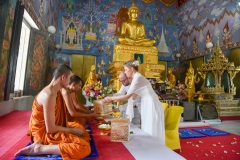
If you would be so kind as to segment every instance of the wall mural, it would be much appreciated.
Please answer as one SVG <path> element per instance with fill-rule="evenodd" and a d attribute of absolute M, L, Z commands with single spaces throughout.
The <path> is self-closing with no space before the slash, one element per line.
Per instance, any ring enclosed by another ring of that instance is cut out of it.
<path fill-rule="evenodd" d="M 189 0 L 177 0 L 177 8 L 179 8 L 186 4 L 188 1 L 191 1 Z"/>
<path fill-rule="evenodd" d="M 48 85 L 51 81 L 53 77 L 53 74 L 54 70 L 57 66 L 58 65 L 61 63 L 64 63 L 69 65 L 70 67 L 71 65 L 71 56 L 70 56 L 66 54 L 57 53 L 52 51 L 49 51 L 49 53 L 48 62 L 49 62 L 46 70 L 47 78 L 47 83 Z"/>
<path fill-rule="evenodd" d="M 107 70 L 107 66 L 112 63 L 113 48 L 118 42 L 118 36 L 119 38 L 122 22 L 128 21 L 128 15 L 127 13 L 128 9 L 131 5 L 131 1 L 126 0 L 124 1 L 111 0 L 113 1 L 103 0 L 60 0 L 59 2 L 60 8 L 58 22 L 58 30 L 56 36 L 56 42 L 62 46 L 61 53 L 96 55 L 97 72 L 105 85 L 109 78 Z M 146 30 L 147 37 L 150 39 L 154 39 L 157 41 L 156 45 L 159 49 L 159 60 L 165 60 L 169 61 L 174 60 L 174 55 L 179 48 L 178 42 L 177 17 L 176 6 L 173 6 L 174 10 L 161 4 L 156 5 L 155 3 L 147 3 L 138 0 L 134 3 L 139 9 L 139 20 L 144 23 Z M 165 45 L 164 47 L 158 47 L 162 37 L 164 37 Z M 162 48 L 167 49 L 167 53 L 161 50 Z"/>
<path fill-rule="evenodd" d="M 30 0 L 21 0 L 24 5 L 25 8 L 36 24 L 41 31 L 47 32 L 47 30 L 48 26 L 52 25 L 56 27 L 57 29 L 58 25 L 58 12 L 59 8 L 56 6 L 58 6 L 58 2 L 55 0 L 46 0 L 48 1 L 42 0 L 36 0 L 38 1 Z M 55 41 L 55 37 L 53 37 L 54 42 Z"/>
<path fill-rule="evenodd" d="M 239 17 L 240 9 L 236 7 L 236 0 L 214 0 L 210 1 L 204 0 L 177 0 L 177 6 L 165 7 L 160 1 L 146 0 L 134 0 L 135 4 L 139 9 L 139 20 L 145 24 L 146 32 L 148 38 L 157 40 L 156 46 L 159 50 L 159 60 L 169 61 L 176 60 L 175 54 L 178 50 L 182 56 L 182 60 L 189 59 L 201 56 L 209 57 L 209 52 L 206 48 L 206 42 L 213 42 L 214 46 L 219 37 L 220 45 L 228 57 L 229 49 L 240 46 L 240 33 L 239 35 L 240 22 Z M 50 58 L 54 61 L 59 59 L 63 55 L 69 58 L 73 54 L 87 54 L 96 56 L 97 71 L 105 83 L 109 78 L 107 71 L 107 66 L 112 63 L 113 47 L 117 42 L 118 36 L 120 35 L 121 23 L 127 20 L 127 8 L 131 6 L 131 1 L 127 0 L 123 0 L 119 1 L 115 0 L 110 1 L 106 0 L 58 0 L 60 1 L 51 0 L 47 1 L 41 0 L 36 1 L 32 0 L 22 0 L 26 9 L 37 25 L 42 31 L 46 32 L 46 28 L 50 25 L 54 25 L 58 29 L 56 34 L 52 36 L 53 40 L 49 43 L 53 45 L 62 43 L 62 49 L 55 52 L 55 56 Z M 17 0 L 10 0 L 9 16 L 4 34 L 3 49 L 2 54 L 0 54 L 0 80 L 2 85 L 0 88 L 0 98 L 3 94 L 3 89 L 5 82 L 8 50 L 10 42 L 11 28 L 14 14 L 14 6 Z M 166 54 L 164 50 L 170 50 Z"/>
<path fill-rule="evenodd" d="M 211 41 L 213 44 L 214 49 L 216 42 L 218 38 L 220 42 L 221 49 L 225 50 L 236 47 L 240 45 L 240 29 L 240 22 L 239 18 L 240 14 L 239 8 L 236 7 L 236 0 L 214 0 L 210 1 L 206 0 L 192 0 L 180 9 L 178 14 L 179 20 L 179 44 L 181 44 L 180 51 L 182 55 L 182 60 L 201 56 L 209 54 L 209 49 L 208 51 L 206 47 L 206 43 Z"/>
<path fill-rule="evenodd" d="M 16 4 L 16 1 L 9 3 L 7 11 L 8 12 L 7 15 L 4 32 L 3 40 L 2 49 L 0 52 L 0 100 L 1 102 L 4 98 L 4 90 L 7 76 L 8 68 L 8 64 L 9 56 L 10 46 L 12 35 L 12 29 L 13 23 Z"/>

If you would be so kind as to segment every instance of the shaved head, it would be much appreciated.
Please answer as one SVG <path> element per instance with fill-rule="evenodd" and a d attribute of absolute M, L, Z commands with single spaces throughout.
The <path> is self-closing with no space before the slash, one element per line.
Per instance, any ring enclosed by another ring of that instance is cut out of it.
<path fill-rule="evenodd" d="M 121 83 L 125 86 L 131 85 L 130 84 L 131 81 L 130 80 L 125 73 L 125 71 L 121 71 L 119 74 L 119 79 Z"/>
<path fill-rule="evenodd" d="M 66 77 L 71 73 L 72 69 L 66 64 L 62 63 L 63 64 L 59 64 L 56 68 L 53 73 L 53 77 L 56 79 L 63 75 L 67 76 Z"/>
<path fill-rule="evenodd" d="M 127 78 L 127 77 L 124 71 L 121 71 L 119 74 L 119 79 L 123 78 Z"/>

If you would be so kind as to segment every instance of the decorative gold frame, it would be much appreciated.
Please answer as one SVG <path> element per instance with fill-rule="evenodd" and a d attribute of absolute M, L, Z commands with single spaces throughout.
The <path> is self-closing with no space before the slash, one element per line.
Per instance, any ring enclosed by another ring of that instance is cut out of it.
<path fill-rule="evenodd" d="M 219 94 L 224 93 L 224 89 L 222 86 L 221 81 L 222 75 L 224 71 L 227 71 L 228 74 L 230 79 L 229 93 L 233 95 L 237 94 L 236 93 L 236 88 L 233 83 L 233 79 L 235 76 L 240 70 L 240 66 L 235 67 L 234 63 L 232 62 L 228 62 L 228 58 L 225 57 L 219 45 L 219 41 L 218 39 L 216 46 L 216 50 L 215 48 L 214 53 L 208 61 L 201 66 L 203 67 L 197 68 L 198 72 L 204 80 L 204 82 L 202 88 L 202 92 L 205 93 L 210 93 L 212 94 L 217 93 Z M 215 79 L 215 87 L 206 87 L 205 84 L 207 75 L 209 71 L 213 72 Z"/>

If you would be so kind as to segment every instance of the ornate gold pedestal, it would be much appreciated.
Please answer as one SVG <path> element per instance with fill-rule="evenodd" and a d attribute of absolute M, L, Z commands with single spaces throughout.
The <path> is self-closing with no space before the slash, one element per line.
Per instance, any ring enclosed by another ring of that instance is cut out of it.
<path fill-rule="evenodd" d="M 239 100 L 235 100 L 233 99 L 233 95 L 222 95 L 220 100 L 216 100 L 216 107 L 217 105 L 219 112 L 220 110 L 219 116 L 239 116 L 240 114 L 240 106 L 238 106 Z"/>
<path fill-rule="evenodd" d="M 149 47 L 140 46 L 122 45 L 116 45 L 115 44 L 114 49 L 113 61 L 121 61 L 125 62 L 131 59 L 134 59 L 134 54 L 142 54 L 144 55 L 143 64 L 147 63 L 147 59 L 149 59 L 149 64 L 158 64 L 158 52 L 157 48 L 153 46 Z"/>
<path fill-rule="evenodd" d="M 147 78 L 156 78 L 158 82 L 162 82 L 161 77 L 161 73 L 165 70 L 165 66 L 163 65 L 159 65 L 158 62 L 158 52 L 157 48 L 153 46 L 149 47 L 140 46 L 122 45 L 115 45 L 114 48 L 113 60 L 112 64 L 110 64 L 108 68 L 108 72 L 111 74 L 111 78 L 109 82 L 109 84 L 113 85 L 114 89 L 119 90 L 120 86 L 120 83 L 118 79 L 118 74 L 119 76 L 120 71 L 123 71 L 123 64 L 127 61 L 133 59 L 139 60 L 140 61 L 139 72 L 144 76 Z"/>
<path fill-rule="evenodd" d="M 240 106 L 238 106 L 239 100 L 234 100 L 233 98 L 233 94 L 229 93 L 202 93 L 199 95 L 201 95 L 204 97 L 204 101 L 209 101 L 206 103 L 215 104 L 218 112 L 219 116 L 239 116 L 240 114 Z"/>

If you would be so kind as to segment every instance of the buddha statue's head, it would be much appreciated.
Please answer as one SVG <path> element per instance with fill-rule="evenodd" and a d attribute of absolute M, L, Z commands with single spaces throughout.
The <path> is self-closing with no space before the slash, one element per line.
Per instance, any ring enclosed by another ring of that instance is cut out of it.
<path fill-rule="evenodd" d="M 95 65 L 92 65 L 91 68 L 92 71 L 95 71 L 96 67 Z"/>
<path fill-rule="evenodd" d="M 139 10 L 137 6 L 133 5 L 135 4 L 133 2 L 132 5 L 128 10 L 128 14 L 130 19 L 137 19 L 138 13 Z"/>

